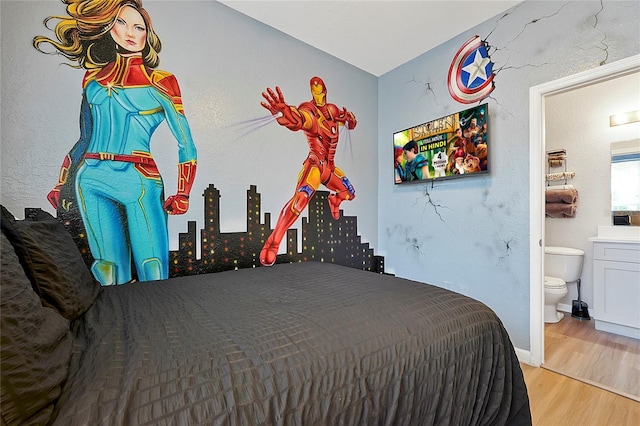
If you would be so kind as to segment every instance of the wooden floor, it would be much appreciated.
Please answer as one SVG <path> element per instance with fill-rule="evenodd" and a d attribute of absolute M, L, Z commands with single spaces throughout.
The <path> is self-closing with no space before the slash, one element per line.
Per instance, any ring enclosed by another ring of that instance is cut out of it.
<path fill-rule="evenodd" d="M 604 389 L 614 391 L 622 395 L 640 402 L 640 340 L 596 330 L 593 320 L 578 320 L 567 314 L 563 320 L 554 324 L 545 324 L 545 361 L 543 367 L 579 380 L 600 386 Z M 636 424 L 640 425 L 640 417 Z"/>
<path fill-rule="evenodd" d="M 525 364 L 521 364 L 527 386 L 530 402 L 533 426 L 635 426 L 640 425 L 640 402 L 619 395 L 543 368 L 537 368 Z"/>

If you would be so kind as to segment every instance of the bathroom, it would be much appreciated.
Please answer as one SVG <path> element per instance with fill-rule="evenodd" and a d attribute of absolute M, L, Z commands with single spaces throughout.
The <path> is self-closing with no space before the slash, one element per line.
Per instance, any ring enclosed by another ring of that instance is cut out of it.
<path fill-rule="evenodd" d="M 577 209 L 574 217 L 568 218 L 546 217 L 545 222 L 545 247 L 556 246 L 573 248 L 584 252 L 580 286 L 580 298 L 585 304 L 585 311 L 580 313 L 584 321 L 592 322 L 597 303 L 594 299 L 594 242 L 589 240 L 598 235 L 599 227 L 612 225 L 611 186 L 611 160 L 612 144 L 618 142 L 640 145 L 640 122 L 614 126 L 610 126 L 610 116 L 620 113 L 640 110 L 640 72 L 635 73 L 546 97 L 544 110 L 545 124 L 545 151 L 566 150 L 566 158 L 561 167 L 549 169 L 549 173 L 567 171 L 576 173 L 566 183 L 578 190 Z M 572 317 L 573 300 L 578 299 L 577 282 L 569 282 L 567 286 L 567 294 L 558 301 L 558 311 L 565 313 L 565 321 L 582 321 Z M 640 236 L 640 229 L 637 214 L 630 214 L 629 219 L 632 226 L 623 229 Z M 566 184 L 564 180 L 544 182 L 546 186 Z M 545 352 L 545 364 L 551 354 Z"/>

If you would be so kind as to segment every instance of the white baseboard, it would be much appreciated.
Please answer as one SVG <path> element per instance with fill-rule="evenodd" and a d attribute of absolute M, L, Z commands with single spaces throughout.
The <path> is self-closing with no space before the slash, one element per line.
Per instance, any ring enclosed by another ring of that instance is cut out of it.
<path fill-rule="evenodd" d="M 531 361 L 531 354 L 529 350 L 526 350 L 515 347 L 515 352 L 517 357 L 520 362 L 530 365 L 534 365 L 535 366 Z"/>
<path fill-rule="evenodd" d="M 558 311 L 563 312 L 570 314 L 572 313 L 572 305 L 562 303 L 558 303 L 557 307 Z M 594 311 L 591 307 L 587 307 L 587 310 L 589 314 L 592 319 L 596 316 Z"/>
<path fill-rule="evenodd" d="M 558 303 L 557 308 L 559 311 L 567 313 L 571 313 L 572 311 L 572 305 L 562 303 Z"/>

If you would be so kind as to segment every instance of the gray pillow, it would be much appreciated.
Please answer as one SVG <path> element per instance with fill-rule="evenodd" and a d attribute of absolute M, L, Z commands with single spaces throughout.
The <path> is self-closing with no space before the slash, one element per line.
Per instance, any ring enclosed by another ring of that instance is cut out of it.
<path fill-rule="evenodd" d="M 60 222 L 48 213 L 41 210 L 31 219 L 17 220 L 3 207 L 2 216 L 2 230 L 13 246 L 26 275 L 30 280 L 34 290 L 41 298 L 43 305 L 55 308 L 67 319 L 74 320 L 84 313 L 93 303 L 101 288 L 86 265 L 72 237 Z"/>
<path fill-rule="evenodd" d="M 69 329 L 69 321 L 54 310 L 43 306 L 25 273 L 11 244 L 4 234 L 0 234 L 1 285 L 0 290 L 1 335 L 0 356 L 1 386 L 0 399 L 2 425 L 47 424 L 51 419 L 55 402 L 60 396 L 62 387 L 67 376 L 72 344 L 72 339 Z"/>

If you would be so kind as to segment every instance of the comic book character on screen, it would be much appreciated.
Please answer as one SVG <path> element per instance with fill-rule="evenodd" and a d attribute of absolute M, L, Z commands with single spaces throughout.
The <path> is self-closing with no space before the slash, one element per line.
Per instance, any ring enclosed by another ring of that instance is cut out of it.
<path fill-rule="evenodd" d="M 279 87 L 274 90 L 268 88 L 262 95 L 266 101 L 261 102 L 262 106 L 271 112 L 279 124 L 293 131 L 303 130 L 309 146 L 309 153 L 298 176 L 297 185 L 293 196 L 285 205 L 280 213 L 276 226 L 266 241 L 260 254 L 260 262 L 267 267 L 275 263 L 278 250 L 285 233 L 301 214 L 321 184 L 333 192 L 328 197 L 329 206 L 333 218 L 337 220 L 340 216 L 339 208 L 342 201 L 355 199 L 355 190 L 343 172 L 335 164 L 334 160 L 339 138 L 339 127 L 343 126 L 352 131 L 356 126 L 357 122 L 353 113 L 344 108 L 340 109 L 335 104 L 327 103 L 327 87 L 320 77 L 314 77 L 309 81 L 312 99 L 295 107 L 287 104 Z"/>
<path fill-rule="evenodd" d="M 159 63 L 160 40 L 152 28 L 151 19 L 139 0 L 65 0 L 68 16 L 47 17 L 45 24 L 54 19 L 59 21 L 55 28 L 56 40 L 42 36 L 34 37 L 33 46 L 43 53 L 42 44 L 50 44 L 57 53 L 78 64 L 72 66 L 86 70 L 82 83 L 83 103 L 81 110 L 81 138 L 64 160 L 58 182 L 47 197 L 56 210 L 77 203 L 93 258 L 92 273 L 102 285 L 122 284 L 132 280 L 132 261 L 135 266 L 138 280 L 143 281 L 168 278 L 168 243 L 167 214 L 185 214 L 189 205 L 189 194 L 195 178 L 197 153 L 183 109 L 181 94 L 176 78 L 168 72 L 155 70 Z M 151 135 L 165 119 L 177 143 L 178 159 L 178 187 L 176 193 L 165 200 L 163 181 L 150 151 Z M 67 184 L 75 185 L 75 192 L 63 192 Z M 70 176 L 75 176 L 74 182 L 67 182 Z"/>

